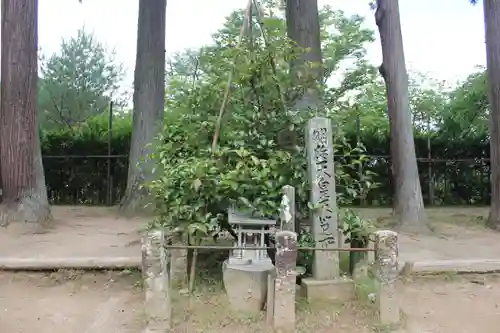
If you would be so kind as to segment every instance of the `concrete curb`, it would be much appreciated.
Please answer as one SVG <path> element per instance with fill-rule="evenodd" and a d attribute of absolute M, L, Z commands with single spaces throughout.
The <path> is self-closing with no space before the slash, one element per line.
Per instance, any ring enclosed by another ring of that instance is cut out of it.
<path fill-rule="evenodd" d="M 0 257 L 0 271 L 51 271 L 61 269 L 92 270 L 112 270 L 135 269 L 141 269 L 142 258 L 139 256 L 134 257 L 72 257 L 50 258 L 24 258 Z M 449 260 L 407 261 L 399 265 L 400 274 L 407 275 L 418 275 L 448 273 L 460 273 L 464 274 L 469 273 L 495 273 L 500 272 L 500 259 L 465 259 L 461 260 Z"/>
<path fill-rule="evenodd" d="M 135 269 L 141 269 L 142 258 L 138 256 L 136 257 L 77 257 L 55 258 L 12 258 L 0 257 L 0 271 L 51 271 L 61 269 L 90 270 L 112 270 Z"/>
<path fill-rule="evenodd" d="M 489 273 L 495 273 L 500 272 L 500 260 L 494 259 L 463 259 L 459 260 L 455 259 L 456 260 L 440 260 L 418 261 L 413 262 L 409 261 L 405 262 L 404 264 L 399 266 L 400 273 L 404 275 L 423 275 L 428 274 L 451 273 L 461 274 L 474 273 L 482 274 Z"/>

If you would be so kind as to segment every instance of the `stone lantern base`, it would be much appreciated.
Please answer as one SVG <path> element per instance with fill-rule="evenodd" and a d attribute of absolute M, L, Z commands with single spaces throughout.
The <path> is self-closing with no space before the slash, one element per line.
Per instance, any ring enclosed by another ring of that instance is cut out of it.
<path fill-rule="evenodd" d="M 267 275 L 275 269 L 271 262 L 269 261 L 242 263 L 243 264 L 230 263 L 227 259 L 223 264 L 223 280 L 225 289 L 231 306 L 235 311 L 245 313 L 249 315 L 258 315 L 263 308 L 267 298 Z"/>

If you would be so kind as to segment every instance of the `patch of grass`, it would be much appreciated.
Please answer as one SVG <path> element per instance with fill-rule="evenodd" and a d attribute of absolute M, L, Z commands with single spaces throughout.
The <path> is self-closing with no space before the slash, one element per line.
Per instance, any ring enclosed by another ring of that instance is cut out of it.
<path fill-rule="evenodd" d="M 220 282 L 218 284 L 202 285 L 198 285 L 198 289 L 191 295 L 176 293 L 174 292 L 172 298 L 174 305 L 174 314 L 173 319 L 175 332 L 253 332 L 267 332 L 263 315 L 254 316 L 238 313 L 232 309 Z"/>
<path fill-rule="evenodd" d="M 377 281 L 372 276 L 367 276 L 362 278 L 356 279 L 354 284 L 356 297 L 364 304 L 371 308 L 374 308 L 374 303 L 375 297 L 377 290 Z"/>
<path fill-rule="evenodd" d="M 407 319 L 406 315 L 401 310 L 400 315 L 400 322 L 396 324 L 374 324 L 372 328 L 373 332 L 378 333 L 391 333 L 397 331 L 398 331 L 406 325 Z"/>
<path fill-rule="evenodd" d="M 339 266 L 340 272 L 345 274 L 349 274 L 349 262 L 350 252 L 346 251 L 342 251 L 340 252 L 339 253 Z"/>
<path fill-rule="evenodd" d="M 192 295 L 173 290 L 174 314 L 174 332 L 233 333 L 266 333 L 273 330 L 266 322 L 264 311 L 257 315 L 247 315 L 233 310 L 225 293 L 222 281 L 212 277 L 208 280 L 200 281 Z M 327 300 L 316 300 L 309 302 L 304 297 L 297 297 L 296 304 L 296 333 L 328 333 L 334 331 L 341 331 L 345 333 L 366 333 L 371 332 L 372 323 L 368 311 L 356 301 L 344 302 L 338 302 Z"/>
<path fill-rule="evenodd" d="M 65 283 L 69 281 L 74 281 L 78 280 L 83 276 L 84 272 L 83 270 L 65 269 L 60 269 L 56 271 L 48 274 L 49 279 L 54 283 L 57 284 Z"/>
<path fill-rule="evenodd" d="M 436 277 L 445 281 L 456 281 L 459 275 L 458 272 L 452 271 L 447 271 L 443 272 L 439 272 L 426 277 L 430 278 L 432 275 L 435 279 Z"/>
<path fill-rule="evenodd" d="M 365 262 L 362 262 L 357 265 L 354 274 L 354 284 L 356 297 L 360 304 L 365 310 L 372 324 L 371 328 L 373 332 L 382 333 L 387 333 L 395 331 L 405 326 L 406 322 L 406 317 L 402 311 L 400 314 L 401 321 L 397 324 L 389 325 L 380 324 L 379 319 L 379 315 L 376 303 L 376 299 L 379 287 L 378 282 L 374 274 L 372 265 Z"/>

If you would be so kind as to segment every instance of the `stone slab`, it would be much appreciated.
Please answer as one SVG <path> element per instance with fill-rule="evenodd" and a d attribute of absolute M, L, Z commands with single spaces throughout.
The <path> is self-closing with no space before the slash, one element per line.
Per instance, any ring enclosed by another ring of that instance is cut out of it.
<path fill-rule="evenodd" d="M 309 300 L 318 299 L 324 299 L 333 300 L 341 302 L 345 302 L 353 299 L 355 294 L 353 280 L 348 278 L 339 277 L 338 279 L 328 280 L 319 280 L 311 278 L 303 279 L 302 282 L 303 295 Z"/>
<path fill-rule="evenodd" d="M 51 271 L 61 269 L 90 270 L 113 270 L 136 269 L 142 269 L 142 260 L 141 256 L 135 256 L 133 257 L 71 257 L 49 258 L 36 257 L 30 258 L 0 257 L 0 270 L 11 271 Z"/>
<path fill-rule="evenodd" d="M 409 271 L 405 273 L 423 275 L 427 274 L 450 273 L 495 273 L 500 272 L 500 260 L 494 259 L 460 259 L 456 260 L 440 260 L 418 261 L 412 262 L 411 260 L 404 263 L 400 263 L 399 267 L 400 275 L 405 267 Z"/>

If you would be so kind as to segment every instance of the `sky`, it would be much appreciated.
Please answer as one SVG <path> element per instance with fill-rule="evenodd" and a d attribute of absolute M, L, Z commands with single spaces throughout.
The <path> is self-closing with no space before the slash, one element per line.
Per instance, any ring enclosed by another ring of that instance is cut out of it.
<path fill-rule="evenodd" d="M 469 0 L 400 0 L 400 10 L 406 61 L 409 70 L 425 73 L 434 78 L 453 84 L 467 76 L 479 65 L 485 65 L 484 28 L 482 6 L 471 6 Z M 125 65 L 126 73 L 125 85 L 131 86 L 135 61 L 138 0 L 84 0 L 82 5 L 76 0 L 39 0 L 39 46 L 44 54 L 51 54 L 58 51 L 61 39 L 75 36 L 79 28 L 85 26 L 86 30 L 94 33 L 97 39 L 116 52 L 116 59 Z M 184 49 L 198 47 L 211 42 L 211 34 L 221 26 L 226 16 L 236 9 L 241 9 L 246 6 L 247 0 L 167 0 L 167 11 L 166 46 L 167 56 Z M 318 0 L 320 6 L 329 5 L 336 9 L 344 10 L 348 14 L 358 14 L 366 17 L 366 26 L 376 30 L 373 13 L 368 4 L 369 0 Z M 368 59 L 378 65 L 381 61 L 381 51 L 377 33 L 377 41 L 368 46 Z"/>

